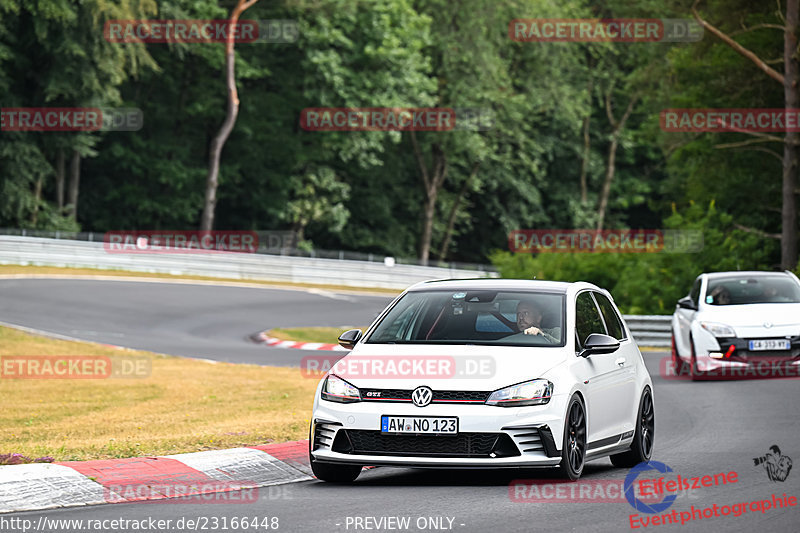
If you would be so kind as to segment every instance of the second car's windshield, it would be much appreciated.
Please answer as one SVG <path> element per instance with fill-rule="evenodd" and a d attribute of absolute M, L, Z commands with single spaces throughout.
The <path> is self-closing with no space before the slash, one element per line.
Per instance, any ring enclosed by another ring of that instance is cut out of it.
<path fill-rule="evenodd" d="M 706 303 L 713 305 L 734 305 L 764 303 L 800 303 L 800 288 L 790 277 L 778 276 L 761 276 L 746 278 L 733 277 L 710 280 L 706 294 Z"/>
<path fill-rule="evenodd" d="M 367 343 L 474 344 L 540 346 L 564 346 L 564 294 L 540 292 L 517 292 L 490 290 L 442 291 L 412 292 L 405 295 L 381 321 L 366 341 Z"/>

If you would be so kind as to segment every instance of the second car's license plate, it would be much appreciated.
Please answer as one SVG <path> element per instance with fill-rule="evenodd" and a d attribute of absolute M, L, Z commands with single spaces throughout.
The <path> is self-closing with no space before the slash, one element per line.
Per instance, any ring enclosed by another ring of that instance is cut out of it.
<path fill-rule="evenodd" d="M 408 416 L 391 416 L 385 415 L 381 417 L 381 432 L 385 434 L 428 434 L 457 435 L 458 431 L 458 417 L 430 417 Z"/>
<path fill-rule="evenodd" d="M 767 339 L 763 340 L 753 340 L 749 341 L 749 350 L 752 351 L 787 350 L 791 349 L 789 340 L 780 339 Z"/>

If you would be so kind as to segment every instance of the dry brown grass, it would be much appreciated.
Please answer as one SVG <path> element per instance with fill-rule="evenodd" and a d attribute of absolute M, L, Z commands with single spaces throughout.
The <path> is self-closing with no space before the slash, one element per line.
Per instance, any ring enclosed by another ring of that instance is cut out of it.
<path fill-rule="evenodd" d="M 48 339 L 6 328 L 0 328 L 0 356 L 39 355 L 85 355 L 121 357 L 133 356 L 146 358 L 152 365 L 149 377 L 118 379 L 9 379 L 0 377 L 0 453 L 21 453 L 30 457 L 50 455 L 57 460 L 77 460 L 180 453 L 306 438 L 316 380 L 303 378 L 298 369 L 209 362 L 159 355 L 141 351 L 121 350 L 95 344 Z"/>

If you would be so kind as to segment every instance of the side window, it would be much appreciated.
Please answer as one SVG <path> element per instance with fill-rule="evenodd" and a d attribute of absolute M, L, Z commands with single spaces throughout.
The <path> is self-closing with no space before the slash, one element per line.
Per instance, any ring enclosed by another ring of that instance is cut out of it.
<path fill-rule="evenodd" d="M 622 340 L 625 336 L 624 329 L 620 319 L 613 305 L 605 295 L 600 293 L 593 293 L 597 302 L 608 330 L 608 334 L 618 340 Z"/>
<path fill-rule="evenodd" d="M 576 303 L 576 329 L 581 346 L 590 333 L 595 333 L 606 334 L 601 318 L 590 292 L 582 292 L 577 296 Z"/>
<path fill-rule="evenodd" d="M 694 283 L 691 290 L 690 295 L 691 300 L 693 301 L 695 305 L 698 305 L 700 293 L 701 283 L 701 279 L 697 278 Z"/>

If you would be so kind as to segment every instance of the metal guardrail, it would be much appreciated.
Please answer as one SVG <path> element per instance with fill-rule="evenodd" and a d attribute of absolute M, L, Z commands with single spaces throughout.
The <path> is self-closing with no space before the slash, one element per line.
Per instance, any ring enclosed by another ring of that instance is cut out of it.
<path fill-rule="evenodd" d="M 497 273 L 484 270 L 472 270 L 375 262 L 261 254 L 222 252 L 164 253 L 108 253 L 101 242 L 0 235 L 0 264 L 7 264 L 85 268 L 213 277 L 242 280 L 262 280 L 337 285 L 353 287 L 373 287 L 403 289 L 415 283 L 429 279 L 497 277 Z"/>
<path fill-rule="evenodd" d="M 243 280 L 261 280 L 338 285 L 354 287 L 375 287 L 403 289 L 417 282 L 431 279 L 454 278 L 497 277 L 498 273 L 481 270 L 471 270 L 398 264 L 391 266 L 376 262 L 243 253 L 169 253 L 135 254 L 108 253 L 101 242 L 0 235 L 0 264 L 7 264 L 121 270 L 178 275 L 191 275 Z M 650 315 L 624 315 L 625 321 L 638 344 L 643 346 L 670 347 L 670 316 Z"/>
<path fill-rule="evenodd" d="M 667 347 L 671 347 L 671 315 L 624 315 L 624 318 L 632 334 L 638 345 L 642 346 Z"/>
<path fill-rule="evenodd" d="M 258 237 L 258 247 L 255 253 L 286 256 L 330 259 L 364 261 L 384 263 L 386 255 L 378 253 L 369 253 L 339 250 L 314 249 L 308 250 L 291 247 L 290 243 L 294 241 L 291 231 L 253 231 Z M 0 228 L 0 237 L 5 236 L 37 237 L 42 238 L 77 241 L 104 242 L 107 234 L 99 232 L 77 232 L 50 230 L 40 230 Z M 449 269 L 495 272 L 495 268 L 491 265 L 453 261 L 443 261 L 432 259 L 425 263 L 416 258 L 400 257 L 393 257 L 392 260 L 397 264 L 438 267 Z"/>

